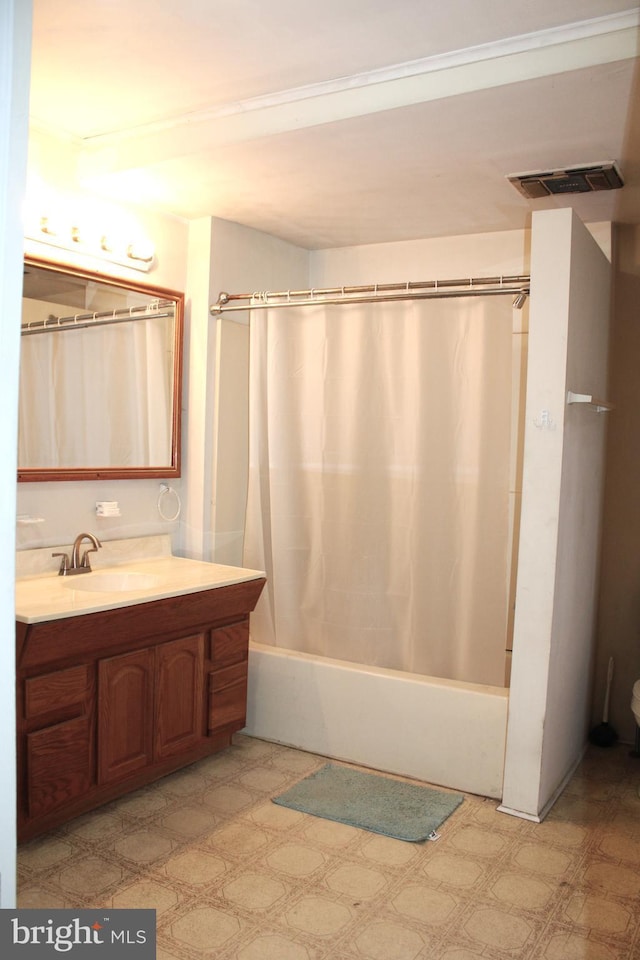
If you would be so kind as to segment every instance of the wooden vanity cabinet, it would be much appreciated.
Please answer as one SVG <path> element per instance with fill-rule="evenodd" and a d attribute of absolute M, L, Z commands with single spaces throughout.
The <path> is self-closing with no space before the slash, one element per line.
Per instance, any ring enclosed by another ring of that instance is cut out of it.
<path fill-rule="evenodd" d="M 246 724 L 246 711 L 249 616 L 265 583 L 260 579 L 191 594 L 75 617 L 17 626 L 18 840 L 27 840 L 75 816 L 231 744 L 231 735 Z"/>

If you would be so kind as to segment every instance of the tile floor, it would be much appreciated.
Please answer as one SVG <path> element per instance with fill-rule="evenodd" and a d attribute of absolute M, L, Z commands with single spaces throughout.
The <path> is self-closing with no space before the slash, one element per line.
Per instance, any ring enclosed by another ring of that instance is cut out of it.
<path fill-rule="evenodd" d="M 592 748 L 544 823 L 536 824 L 497 813 L 495 801 L 469 795 L 442 827 L 439 841 L 413 845 L 298 813 L 273 804 L 269 799 L 324 763 L 324 758 L 239 735 L 229 749 L 71 823 L 19 849 L 19 907 L 151 907 L 157 910 L 158 960 L 508 960 L 636 960 L 640 955 L 640 764 L 623 745 L 607 750 Z"/>

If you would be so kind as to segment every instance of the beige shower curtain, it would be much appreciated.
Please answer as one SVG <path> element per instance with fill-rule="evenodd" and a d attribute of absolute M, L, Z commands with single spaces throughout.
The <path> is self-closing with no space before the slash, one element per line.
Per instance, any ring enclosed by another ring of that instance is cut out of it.
<path fill-rule="evenodd" d="M 252 621 L 253 640 L 316 655 L 445 678 L 503 685 L 507 617 L 512 307 L 509 297 L 294 308 L 253 312 L 251 319 L 250 455 L 245 564 L 267 570 L 268 584 Z"/>
<path fill-rule="evenodd" d="M 21 468 L 140 466 L 167 464 L 171 458 L 171 437 L 172 369 L 166 358 L 171 348 L 166 319 L 154 316 L 123 323 L 44 333 L 22 337 L 19 406 L 20 425 L 18 462 Z"/>

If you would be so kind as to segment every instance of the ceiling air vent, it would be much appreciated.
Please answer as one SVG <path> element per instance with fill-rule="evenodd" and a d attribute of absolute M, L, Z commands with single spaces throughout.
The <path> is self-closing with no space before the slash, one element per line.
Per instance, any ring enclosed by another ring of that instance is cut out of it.
<path fill-rule="evenodd" d="M 622 188 L 624 184 L 616 164 L 613 160 L 601 163 L 584 165 L 546 171 L 537 171 L 510 175 L 506 178 L 528 199 L 539 199 L 551 195 L 576 194 Z"/>

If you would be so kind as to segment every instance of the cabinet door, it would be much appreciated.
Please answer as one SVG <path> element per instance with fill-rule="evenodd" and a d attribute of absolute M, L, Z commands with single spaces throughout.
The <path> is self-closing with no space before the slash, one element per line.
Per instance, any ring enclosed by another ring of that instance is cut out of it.
<path fill-rule="evenodd" d="M 205 738 L 205 706 L 203 689 L 205 634 L 198 634 L 159 645 L 156 649 L 156 687 L 157 695 L 155 711 L 155 757 L 160 760 L 195 746 Z"/>
<path fill-rule="evenodd" d="M 146 649 L 101 660 L 98 665 L 98 782 L 104 783 L 122 779 L 152 762 L 153 752 L 154 649 Z"/>

